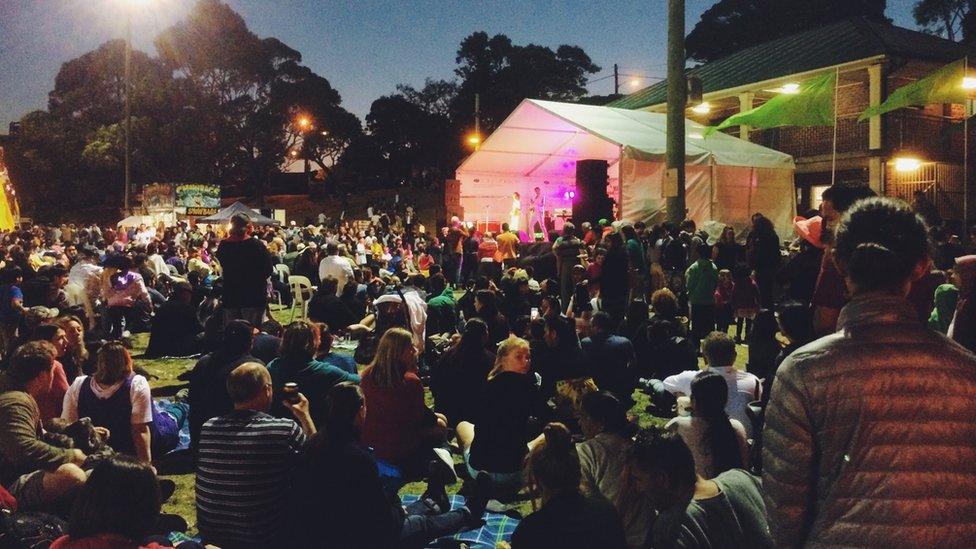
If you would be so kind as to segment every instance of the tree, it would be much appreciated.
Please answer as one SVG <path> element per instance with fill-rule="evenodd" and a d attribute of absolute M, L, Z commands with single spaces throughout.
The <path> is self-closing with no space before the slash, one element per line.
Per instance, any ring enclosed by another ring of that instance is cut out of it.
<path fill-rule="evenodd" d="M 721 0 L 704 12 L 699 21 L 686 38 L 686 54 L 689 59 L 706 62 L 721 58 L 748 47 L 778 38 L 822 26 L 854 16 L 862 16 L 885 21 L 886 0 Z"/>
<path fill-rule="evenodd" d="M 913 9 L 913 15 L 917 24 L 926 32 L 944 37 L 952 41 L 971 42 L 976 38 L 976 0 L 918 0 Z"/>
<path fill-rule="evenodd" d="M 561 45 L 554 51 L 550 48 L 533 44 L 517 46 L 505 35 L 488 36 L 486 32 L 476 32 L 465 38 L 460 44 L 456 58 L 458 65 L 454 73 L 461 79 L 452 109 L 453 122 L 469 128 L 473 127 L 475 94 L 479 95 L 482 126 L 490 132 L 525 98 L 547 99 L 561 101 L 574 101 L 586 95 L 587 76 L 600 70 L 583 50 L 576 46 Z"/>

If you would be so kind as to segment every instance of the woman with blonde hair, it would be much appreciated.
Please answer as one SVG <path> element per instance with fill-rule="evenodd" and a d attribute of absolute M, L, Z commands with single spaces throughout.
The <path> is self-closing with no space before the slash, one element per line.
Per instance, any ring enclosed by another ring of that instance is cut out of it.
<path fill-rule="evenodd" d="M 66 338 L 65 353 L 59 358 L 71 382 L 77 376 L 90 371 L 94 365 L 89 363 L 91 357 L 85 343 L 85 335 L 84 324 L 79 317 L 72 315 L 57 318 L 54 323 L 64 330 Z"/>
<path fill-rule="evenodd" d="M 415 478 L 423 475 L 432 458 L 438 457 L 453 474 L 453 466 L 449 454 L 435 456 L 432 449 L 443 444 L 446 432 L 447 420 L 443 415 L 434 413 L 425 404 L 423 386 L 418 375 L 417 354 L 410 331 L 400 328 L 390 328 L 380 338 L 373 361 L 367 366 L 362 375 L 361 386 L 369 412 L 366 417 L 363 428 L 363 440 L 366 445 L 373 448 L 376 458 L 399 468 L 406 478 Z"/>
<path fill-rule="evenodd" d="M 534 377 L 529 373 L 530 357 L 530 346 L 526 340 L 512 336 L 500 343 L 494 365 L 488 376 L 479 406 L 474 407 L 474 423 L 463 421 L 457 424 L 458 441 L 463 450 L 468 473 L 475 479 L 481 471 L 486 473 L 495 485 L 510 485 L 519 483 L 522 461 L 528 449 L 526 426 L 536 397 L 537 389 Z"/>
<path fill-rule="evenodd" d="M 154 408 L 148 382 L 145 377 L 134 373 L 132 358 L 122 343 L 113 341 L 102 346 L 97 355 L 95 372 L 92 376 L 83 375 L 76 378 L 66 393 L 61 417 L 69 422 L 77 421 L 81 417 L 90 417 L 94 426 L 107 430 L 108 444 L 118 452 L 131 455 L 146 463 L 151 463 L 153 437 L 158 438 L 156 448 L 161 451 L 168 451 L 175 447 L 178 438 L 177 419 L 174 415 L 186 416 L 185 406 L 175 413 L 160 413 Z"/>

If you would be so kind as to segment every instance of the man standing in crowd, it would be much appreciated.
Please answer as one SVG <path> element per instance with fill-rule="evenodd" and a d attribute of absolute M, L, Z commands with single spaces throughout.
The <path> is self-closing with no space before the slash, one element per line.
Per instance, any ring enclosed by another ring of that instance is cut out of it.
<path fill-rule="evenodd" d="M 290 419 L 276 418 L 268 414 L 273 398 L 272 380 L 266 367 L 259 363 L 248 362 L 235 368 L 227 379 L 226 388 L 234 404 L 234 410 L 228 414 L 208 420 L 202 427 L 198 454 L 196 484 L 196 505 L 199 531 L 205 542 L 222 547 L 272 547 L 281 537 L 290 477 L 298 455 L 304 451 L 309 437 L 315 434 L 307 399 L 299 393 L 297 403 L 286 402 L 299 423 Z"/>
<path fill-rule="evenodd" d="M 81 450 L 55 447 L 41 439 L 43 430 L 36 398 L 49 392 L 54 378 L 55 348 L 47 341 L 34 341 L 22 345 L 13 355 L 9 369 L 0 378 L 0 481 L 16 499 L 20 510 L 63 510 L 87 478 L 80 466 L 87 458 Z"/>
<path fill-rule="evenodd" d="M 232 217 L 229 237 L 220 242 L 216 255 L 222 268 L 223 286 L 223 295 L 222 300 L 227 322 L 236 319 L 248 320 L 252 325 L 258 326 L 262 324 L 267 306 L 267 278 L 272 275 L 273 267 L 271 257 L 264 244 L 250 235 L 250 220 L 246 214 L 236 214 Z"/>
<path fill-rule="evenodd" d="M 498 248 L 497 252 L 502 264 L 503 270 L 515 265 L 515 261 L 517 257 L 517 250 L 519 239 L 515 233 L 511 232 L 508 223 L 502 223 L 501 232 L 496 238 Z"/>

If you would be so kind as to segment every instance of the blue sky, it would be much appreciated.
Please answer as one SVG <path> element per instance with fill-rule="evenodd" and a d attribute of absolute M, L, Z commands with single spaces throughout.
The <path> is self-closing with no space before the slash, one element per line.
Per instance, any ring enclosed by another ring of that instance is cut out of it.
<path fill-rule="evenodd" d="M 604 71 L 592 79 L 608 75 L 616 62 L 623 73 L 662 77 L 666 52 L 666 0 L 610 0 L 601 2 L 578 0 L 539 2 L 521 0 L 463 1 L 408 0 L 343 2 L 319 0 L 224 0 L 244 17 L 251 30 L 260 36 L 274 36 L 302 53 L 305 64 L 328 79 L 341 94 L 346 108 L 363 118 L 375 98 L 393 92 L 398 82 L 421 86 L 425 78 L 452 78 L 457 44 L 473 31 L 507 34 L 517 44 L 533 43 L 554 47 L 563 44 L 579 44 Z M 135 47 L 152 52 L 152 38 L 190 10 L 195 0 L 0 0 L 0 133 L 5 133 L 9 122 L 46 105 L 47 94 L 62 63 L 90 51 L 105 41 L 124 36 L 124 6 L 134 1 L 133 30 Z M 899 25 L 914 28 L 910 13 L 913 0 L 888 0 L 888 15 Z M 715 0 L 686 0 L 688 30 Z M 612 78 L 590 84 L 593 94 L 612 93 Z M 631 77 L 622 79 L 622 92 L 632 91 Z"/>

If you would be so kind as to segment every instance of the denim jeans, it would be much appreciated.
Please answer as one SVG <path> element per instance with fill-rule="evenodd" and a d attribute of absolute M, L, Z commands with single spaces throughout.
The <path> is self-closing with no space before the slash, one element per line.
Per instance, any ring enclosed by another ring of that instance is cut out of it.
<path fill-rule="evenodd" d="M 463 529 L 467 525 L 470 512 L 465 508 L 444 512 L 428 506 L 422 499 L 406 506 L 406 516 L 403 521 L 400 534 L 400 547 L 422 547 L 431 541 L 445 535 L 453 534 Z"/>

